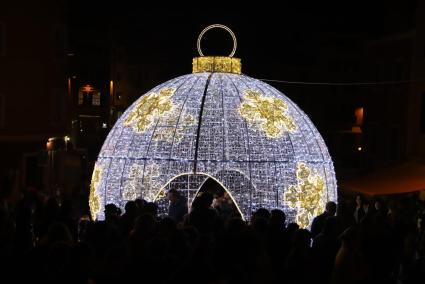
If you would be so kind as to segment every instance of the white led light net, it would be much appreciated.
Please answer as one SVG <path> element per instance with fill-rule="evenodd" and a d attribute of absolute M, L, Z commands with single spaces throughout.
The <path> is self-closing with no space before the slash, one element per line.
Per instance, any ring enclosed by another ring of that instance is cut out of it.
<path fill-rule="evenodd" d="M 208 177 L 215 179 L 231 196 L 243 218 L 249 219 L 252 213 L 259 208 L 284 210 L 288 220 L 297 222 L 303 227 L 309 227 L 314 216 L 323 212 L 325 202 L 337 200 L 336 181 L 332 162 L 322 137 L 307 116 L 290 100 L 280 92 L 264 82 L 242 75 L 226 73 L 195 73 L 176 78 L 156 87 L 133 103 L 120 118 L 110 132 L 100 152 L 93 175 L 90 197 L 92 218 L 104 220 L 104 206 L 111 202 L 123 208 L 127 201 L 141 198 L 159 203 L 160 213 L 165 213 L 168 205 L 164 194 L 171 186 L 180 189 L 190 204 L 199 189 Z"/>

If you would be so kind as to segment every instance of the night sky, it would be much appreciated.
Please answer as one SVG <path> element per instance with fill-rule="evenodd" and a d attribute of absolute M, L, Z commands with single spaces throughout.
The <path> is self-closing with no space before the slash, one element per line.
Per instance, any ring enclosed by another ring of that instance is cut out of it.
<path fill-rule="evenodd" d="M 287 65 L 307 64 L 319 56 L 318 52 L 321 38 L 324 34 L 334 33 L 340 36 L 354 37 L 357 41 L 378 38 L 383 35 L 406 31 L 414 27 L 416 0 L 407 1 L 334 1 L 314 4 L 297 1 L 285 1 L 278 5 L 264 2 L 254 7 L 252 3 L 235 7 L 228 3 L 208 3 L 201 5 L 199 9 L 197 4 L 180 6 L 178 10 L 166 3 L 153 7 L 140 1 L 112 1 L 107 5 L 94 1 L 70 2 L 70 16 L 71 29 L 99 34 L 103 30 L 110 27 L 118 32 L 119 40 L 127 44 L 140 47 L 140 55 L 152 58 L 159 57 L 170 62 L 169 75 L 180 75 L 191 71 L 190 59 L 196 55 L 196 39 L 201 30 L 209 24 L 220 23 L 229 26 L 236 34 L 238 41 L 236 56 L 243 59 L 243 72 L 258 78 L 269 77 L 276 79 L 288 79 L 280 77 L 282 66 Z M 206 34 L 203 40 L 204 54 L 226 55 L 231 49 L 231 38 L 219 29 Z M 296 80 L 304 80 L 307 78 L 289 78 Z"/>

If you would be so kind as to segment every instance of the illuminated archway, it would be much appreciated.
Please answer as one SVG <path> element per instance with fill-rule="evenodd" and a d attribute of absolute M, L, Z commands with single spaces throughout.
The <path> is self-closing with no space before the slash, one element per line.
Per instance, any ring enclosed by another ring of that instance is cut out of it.
<path fill-rule="evenodd" d="M 168 202 L 166 198 L 166 192 L 171 188 L 178 189 L 186 199 L 188 208 L 190 208 L 193 201 L 203 187 L 205 182 L 209 179 L 214 180 L 228 195 L 231 199 L 242 219 L 246 220 L 246 217 L 249 212 L 243 212 L 240 207 L 238 202 L 229 190 L 225 185 L 226 181 L 224 179 L 224 183 L 218 178 L 212 175 L 204 173 L 195 174 L 191 173 L 183 173 L 171 178 L 157 193 L 153 201 L 158 204 L 159 212 L 160 215 L 166 215 L 168 206 Z M 179 179 L 182 179 L 177 183 L 181 183 L 184 185 L 182 187 L 172 183 Z M 235 172 L 243 176 L 243 174 L 236 171 L 229 171 L 229 174 L 233 174 Z M 246 178 L 246 183 L 249 187 L 253 186 Z M 225 173 L 218 173 L 218 175 L 222 177 Z M 185 178 L 187 182 L 185 185 L 185 180 Z"/>

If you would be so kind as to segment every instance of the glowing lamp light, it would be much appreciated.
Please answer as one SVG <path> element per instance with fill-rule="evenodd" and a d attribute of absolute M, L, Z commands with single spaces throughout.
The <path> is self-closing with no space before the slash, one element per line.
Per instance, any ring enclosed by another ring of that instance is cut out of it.
<path fill-rule="evenodd" d="M 332 161 L 322 137 L 304 112 L 280 91 L 261 81 L 241 74 L 241 60 L 231 57 L 216 57 L 203 56 L 193 59 L 193 73 L 176 78 L 157 86 L 134 102 L 117 121 L 105 141 L 96 162 L 90 189 L 90 206 L 93 219 L 104 219 L 104 208 L 106 204 L 113 203 L 123 208 L 127 201 L 141 198 L 158 203 L 161 215 L 165 213 L 167 208 L 166 191 L 171 187 L 178 187 L 186 198 L 189 206 L 206 180 L 211 177 L 224 188 L 234 202 L 243 219 L 248 219 L 255 210 L 262 208 L 284 210 L 289 222 L 296 222 L 303 227 L 309 227 L 314 217 L 323 212 L 326 201 L 337 201 L 337 185 Z M 205 29 L 198 40 L 199 54 L 201 37 L 206 30 L 225 26 L 213 25 Z"/>

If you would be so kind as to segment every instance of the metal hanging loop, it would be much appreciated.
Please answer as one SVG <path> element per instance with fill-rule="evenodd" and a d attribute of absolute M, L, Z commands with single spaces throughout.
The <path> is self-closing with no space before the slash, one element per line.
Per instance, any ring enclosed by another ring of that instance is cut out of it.
<path fill-rule="evenodd" d="M 204 56 L 204 55 L 201 49 L 201 40 L 204 34 L 211 29 L 216 28 L 220 28 L 225 30 L 231 34 L 233 41 L 233 47 L 232 51 L 228 57 L 233 57 L 236 51 L 237 46 L 237 42 L 236 37 L 232 30 L 228 27 L 224 25 L 220 24 L 214 24 L 207 27 L 203 30 L 202 31 L 198 37 L 197 44 L 198 54 L 199 52 L 200 56 Z"/>

